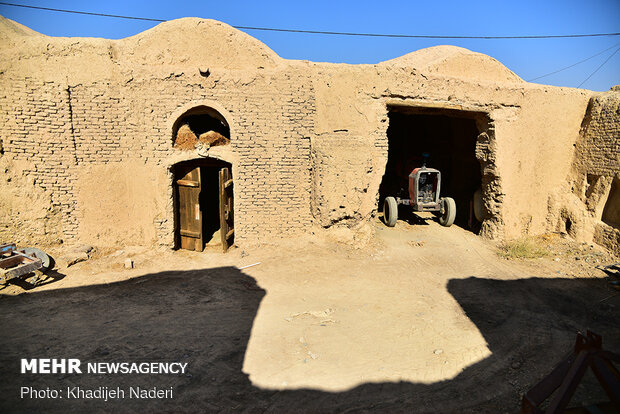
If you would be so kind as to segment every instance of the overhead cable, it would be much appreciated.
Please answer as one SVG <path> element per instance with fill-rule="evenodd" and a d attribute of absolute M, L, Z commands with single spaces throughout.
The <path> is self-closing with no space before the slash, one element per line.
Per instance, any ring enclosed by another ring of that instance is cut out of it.
<path fill-rule="evenodd" d="M 399 34 L 367 33 L 327 31 L 276 28 L 232 25 L 235 29 L 246 30 L 268 31 L 279 32 L 330 35 L 373 37 L 400 38 L 446 39 L 471 39 L 494 40 L 519 39 L 537 39 L 570 38 L 598 37 L 609 36 L 620 36 L 620 32 L 606 33 L 573 34 L 551 35 L 528 35 L 506 36 L 476 36 L 454 35 L 421 35 Z M 0 5 L 2 5 L 57 12 L 69 13 L 104 17 L 157 22 L 165 22 L 165 19 L 161 19 L 142 17 L 100 13 L 89 12 L 45 7 L 19 4 L 4 2 L 0 2 Z"/>

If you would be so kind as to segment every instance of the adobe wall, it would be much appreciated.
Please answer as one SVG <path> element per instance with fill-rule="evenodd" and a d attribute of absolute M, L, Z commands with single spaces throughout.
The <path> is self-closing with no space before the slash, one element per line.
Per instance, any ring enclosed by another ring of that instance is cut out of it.
<path fill-rule="evenodd" d="M 461 112 L 476 120 L 480 132 L 475 155 L 481 163 L 485 221 L 481 231 L 484 236 L 495 238 L 514 238 L 526 234 L 539 234 L 548 230 L 547 220 L 549 195 L 563 184 L 570 169 L 574 149 L 590 95 L 588 91 L 528 84 L 524 82 L 465 80 L 441 76 L 433 78 L 422 73 L 388 65 L 366 66 L 327 65 L 320 64 L 313 80 L 317 103 L 315 127 L 316 135 L 312 142 L 314 174 L 313 211 L 318 224 L 325 226 L 348 223 L 350 228 L 377 211 L 378 190 L 387 160 L 388 141 L 387 134 L 389 106 L 406 106 L 444 110 L 449 114 Z"/>
<path fill-rule="evenodd" d="M 257 75 L 251 88 L 219 77 L 216 71 L 208 81 L 183 76 L 166 79 L 133 80 L 127 84 L 100 82 L 70 86 L 55 81 L 43 82 L 32 79 L 2 79 L 1 117 L 5 121 L 2 132 L 3 161 L 10 166 L 12 175 L 21 177 L 47 196 L 39 202 L 40 208 L 55 218 L 46 231 L 68 242 L 78 241 L 97 245 L 136 244 L 160 244 L 169 246 L 173 243 L 172 180 L 169 169 L 175 162 L 201 157 L 195 152 L 184 152 L 172 148 L 172 125 L 182 110 L 206 103 L 226 109 L 232 132 L 231 149 L 225 152 L 213 147 L 209 155 L 232 163 L 235 180 L 236 222 L 239 242 L 273 232 L 283 235 L 299 233 L 311 222 L 309 203 L 309 146 L 313 107 L 312 89 L 303 79 L 277 73 Z M 19 213 L 28 217 L 22 222 L 14 223 L 19 207 L 3 208 L 3 225 L 0 229 L 0 238 L 30 244 L 51 242 L 40 228 L 42 214 Z M 17 232 L 11 222 L 25 230 Z"/>
<path fill-rule="evenodd" d="M 551 228 L 566 232 L 576 239 L 601 244 L 620 256 L 620 187 L 620 90 L 616 87 L 608 92 L 595 94 L 590 101 L 582 124 L 580 137 L 577 142 L 569 176 L 566 183 L 550 205 L 549 220 Z"/>
<path fill-rule="evenodd" d="M 98 246 L 137 245 L 173 246 L 174 222 L 171 167 L 177 162 L 208 156 L 233 164 L 236 244 L 241 245 L 327 229 L 346 241 L 363 243 L 370 236 L 369 218 L 376 213 L 380 186 L 388 157 L 388 110 L 395 106 L 464 116 L 475 120 L 479 132 L 475 152 L 481 168 L 484 212 L 481 234 L 492 239 L 556 231 L 569 187 L 589 174 L 601 174 L 606 184 L 617 166 L 617 110 L 603 99 L 589 105 L 592 91 L 527 84 L 493 58 L 449 45 L 426 49 L 372 66 L 285 61 L 255 39 L 218 22 L 196 19 L 167 22 L 136 36 L 122 40 L 49 38 L 4 19 L 0 40 L 6 47 L 0 50 L 0 166 L 5 172 L 0 184 L 0 239 L 26 244 L 87 243 Z M 225 118 L 231 129 L 230 146 L 212 148 L 206 153 L 173 149 L 173 125 L 187 110 L 202 105 L 212 107 Z M 610 247 L 608 227 L 577 226 L 571 236 L 594 239 Z M 582 199 L 571 214 L 586 214 L 588 207 Z M 599 146 L 600 139 L 611 145 Z"/>

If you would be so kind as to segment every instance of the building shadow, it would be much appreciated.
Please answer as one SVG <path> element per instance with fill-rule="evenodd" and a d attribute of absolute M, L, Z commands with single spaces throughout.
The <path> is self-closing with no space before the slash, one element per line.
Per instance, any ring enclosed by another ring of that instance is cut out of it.
<path fill-rule="evenodd" d="M 520 395 L 547 373 L 572 347 L 576 331 L 588 328 L 603 335 L 604 348 L 620 349 L 620 331 L 617 320 L 618 298 L 601 301 L 608 294 L 605 281 L 589 279 L 543 279 L 499 280 L 471 278 L 449 280 L 447 288 L 487 341 L 491 356 L 466 368 L 453 379 L 432 383 L 393 382 L 364 384 L 345 392 L 329 392 L 306 389 L 275 391 L 254 387 L 242 370 L 243 360 L 257 310 L 265 294 L 253 278 L 230 266 L 207 270 L 163 272 L 116 283 L 0 297 L 0 348 L 0 412 L 170 412 L 375 413 L 518 413 Z M 188 362 L 188 373 L 175 375 L 111 374 L 20 374 L 20 358 L 79 358 L 84 365 L 89 362 Z M 163 399 L 81 400 L 20 398 L 20 387 L 64 390 L 68 387 L 123 389 L 131 387 L 173 389 L 173 399 Z M 595 384 L 586 381 L 574 397 L 580 401 L 600 400 L 604 395 Z"/>

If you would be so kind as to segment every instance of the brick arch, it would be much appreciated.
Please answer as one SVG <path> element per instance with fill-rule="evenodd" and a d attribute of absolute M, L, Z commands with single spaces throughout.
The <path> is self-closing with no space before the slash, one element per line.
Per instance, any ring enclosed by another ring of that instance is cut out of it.
<path fill-rule="evenodd" d="M 224 162 L 231 165 L 233 177 L 238 176 L 238 167 L 237 156 L 234 147 L 234 141 L 237 134 L 237 125 L 235 119 L 229 111 L 225 109 L 223 105 L 215 101 L 207 100 L 195 100 L 179 106 L 175 111 L 171 113 L 166 122 L 165 127 L 169 134 L 172 144 L 176 130 L 183 118 L 194 111 L 208 110 L 212 114 L 220 117 L 228 126 L 231 145 L 210 148 L 207 154 L 202 154 L 197 151 L 176 151 L 164 160 L 162 164 L 168 178 L 167 197 L 170 201 L 166 205 L 162 228 L 159 239 L 160 244 L 173 248 L 175 244 L 175 218 L 173 188 L 174 170 L 175 165 L 187 162 L 206 160 Z"/>
<path fill-rule="evenodd" d="M 198 114 L 203 113 L 211 116 L 224 122 L 229 130 L 229 137 L 232 141 L 236 135 L 236 124 L 234 119 L 230 112 L 225 109 L 223 105 L 215 101 L 209 100 L 195 100 L 187 103 L 177 108 L 168 119 L 166 129 L 170 132 L 172 141 L 174 141 L 174 135 L 184 117 L 194 114 Z"/>

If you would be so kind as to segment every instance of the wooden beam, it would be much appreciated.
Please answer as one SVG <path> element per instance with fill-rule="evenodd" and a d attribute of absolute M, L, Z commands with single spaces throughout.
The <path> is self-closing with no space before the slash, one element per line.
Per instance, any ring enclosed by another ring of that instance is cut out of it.
<path fill-rule="evenodd" d="M 12 267 L 19 265 L 23 263 L 31 263 L 35 261 L 35 259 L 25 257 L 20 255 L 15 255 L 17 256 L 11 256 L 7 258 L 0 260 L 0 268 L 6 269 Z"/>
<path fill-rule="evenodd" d="M 196 238 L 200 238 L 200 233 L 198 232 L 192 232 L 194 231 L 180 229 L 180 234 L 183 236 L 191 237 Z"/>
<path fill-rule="evenodd" d="M 198 187 L 200 186 L 200 182 L 188 180 L 180 179 L 175 182 L 178 184 L 178 185 L 190 187 Z"/>
<path fill-rule="evenodd" d="M 41 260 L 37 259 L 38 260 L 32 262 L 23 264 L 14 268 L 5 271 L 5 278 L 12 278 L 21 276 L 26 274 L 31 273 L 41 268 L 42 264 L 41 265 Z"/>

